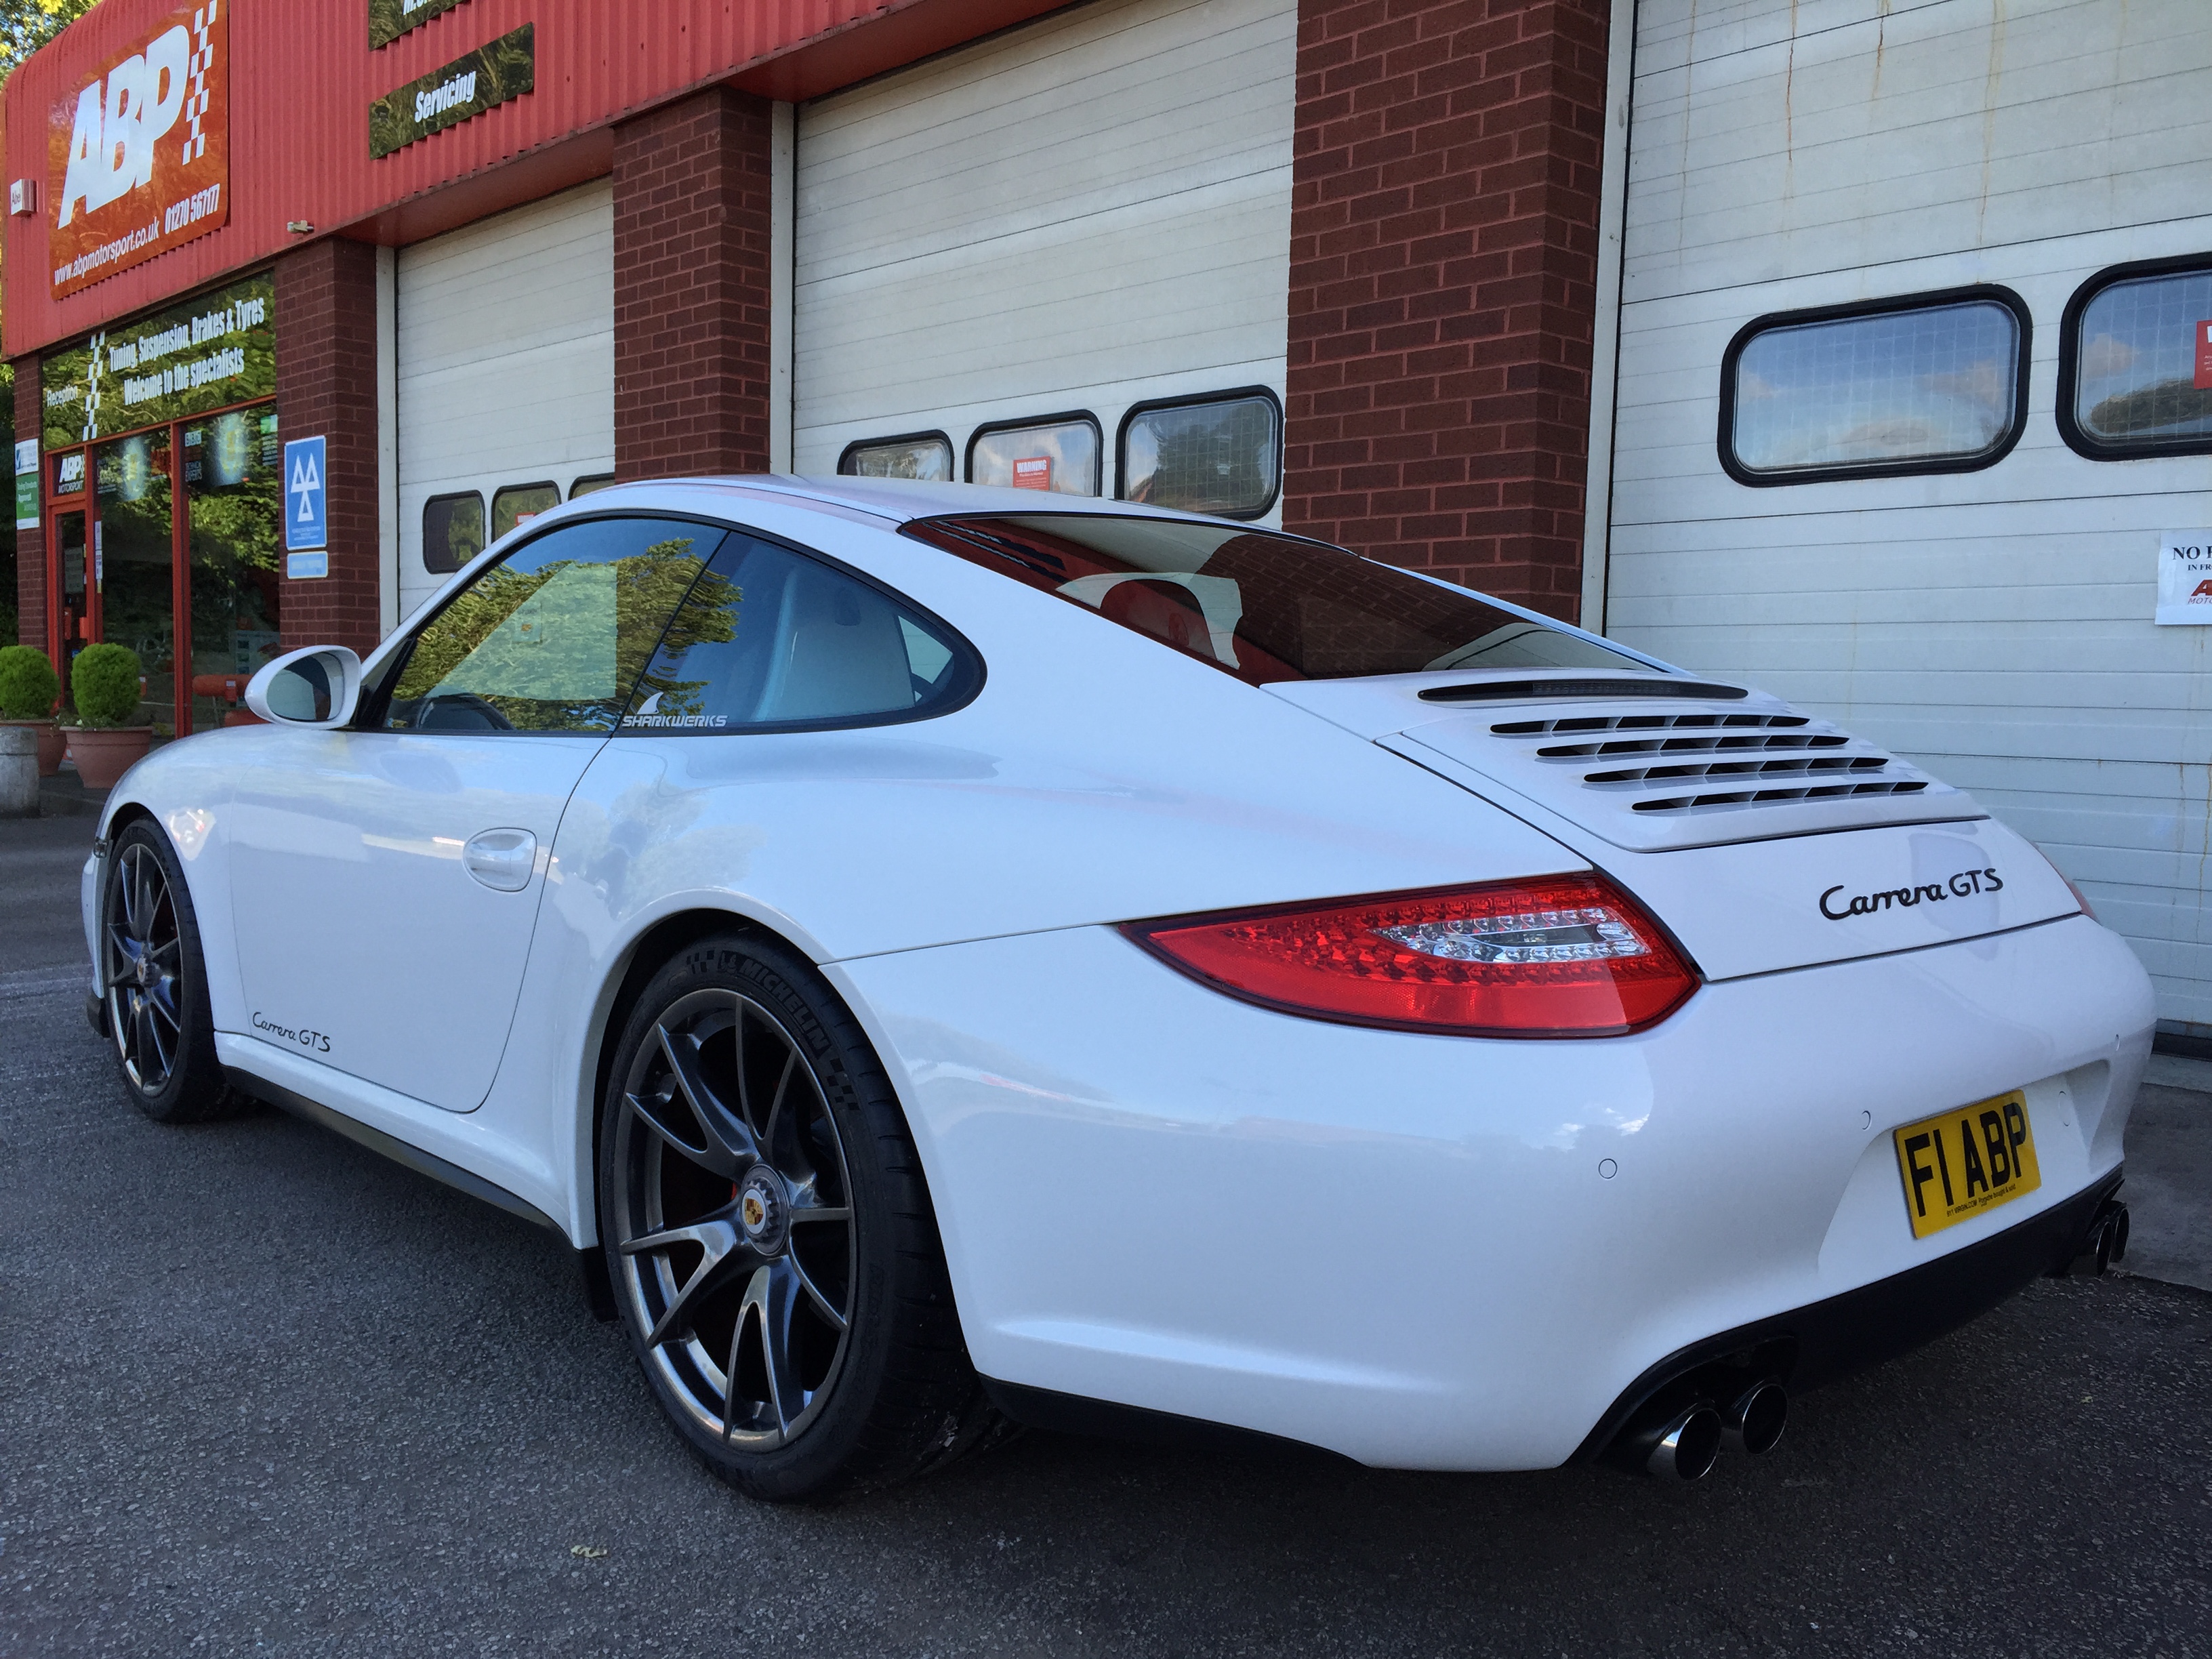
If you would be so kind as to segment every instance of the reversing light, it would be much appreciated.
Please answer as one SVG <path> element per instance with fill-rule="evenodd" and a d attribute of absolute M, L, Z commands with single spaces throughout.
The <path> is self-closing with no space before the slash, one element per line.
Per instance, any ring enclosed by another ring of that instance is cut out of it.
<path fill-rule="evenodd" d="M 1128 924 L 1124 933 L 1181 970 L 1231 994 L 1293 1013 L 1350 1023 L 1436 1032 L 1497 1036 L 1607 1036 L 1643 1029 L 1667 1017 L 1698 988 L 1697 974 L 1655 921 L 1602 877 L 1585 873 L 1256 912 Z"/>

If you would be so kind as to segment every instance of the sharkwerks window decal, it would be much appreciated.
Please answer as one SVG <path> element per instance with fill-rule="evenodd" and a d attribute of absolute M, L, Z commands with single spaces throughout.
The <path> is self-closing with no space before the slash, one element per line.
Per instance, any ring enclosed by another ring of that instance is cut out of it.
<path fill-rule="evenodd" d="M 52 295 L 64 296 L 221 227 L 228 218 L 228 0 L 206 0 L 171 12 L 135 46 L 105 64 L 70 96 L 55 103 L 49 119 L 49 224 Z"/>
<path fill-rule="evenodd" d="M 534 89 L 534 24 L 526 24 L 376 100 L 369 108 L 370 154 L 379 159 Z"/>

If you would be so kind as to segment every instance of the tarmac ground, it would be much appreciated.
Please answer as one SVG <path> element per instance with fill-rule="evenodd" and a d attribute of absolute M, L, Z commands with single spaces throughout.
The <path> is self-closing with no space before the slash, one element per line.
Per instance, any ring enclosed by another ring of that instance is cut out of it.
<path fill-rule="evenodd" d="M 131 1109 L 82 1014 L 84 945 L 74 907 L 90 817 L 0 822 L 0 1656 L 71 1654 L 1283 1655 L 2212 1655 L 2212 1102 L 2193 1063 L 2161 1061 L 2130 1133 L 2131 1265 L 2167 1275 L 2042 1280 L 1985 1317 L 1907 1358 L 1796 1401 L 1784 1446 L 1683 1490 L 1589 1468 L 1480 1478 L 1369 1472 L 1319 1455 L 1200 1455 L 1033 1432 L 933 1480 L 839 1506 L 753 1505 L 708 1478 L 661 1423 L 618 1334 L 585 1315 L 567 1253 L 550 1236 L 275 1111 L 191 1130 L 160 1128 Z"/>

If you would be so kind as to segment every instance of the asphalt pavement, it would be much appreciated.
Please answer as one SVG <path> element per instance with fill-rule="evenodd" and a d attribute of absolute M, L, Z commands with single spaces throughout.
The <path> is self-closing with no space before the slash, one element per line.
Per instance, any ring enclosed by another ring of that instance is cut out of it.
<path fill-rule="evenodd" d="M 708 1478 L 662 1425 L 618 1334 L 585 1315 L 565 1252 L 551 1237 L 276 1112 L 190 1131 L 159 1128 L 129 1107 L 83 1018 L 75 884 L 90 819 L 0 823 L 0 1653 L 947 1656 L 2212 1655 L 2212 1294 L 2140 1277 L 2043 1281 L 1975 1324 L 1899 1363 L 1797 1401 L 1784 1448 L 1680 1490 L 1591 1468 L 1484 1478 L 1371 1473 L 1320 1455 L 1193 1454 L 1035 1433 L 925 1483 L 830 1508 L 753 1505 Z"/>

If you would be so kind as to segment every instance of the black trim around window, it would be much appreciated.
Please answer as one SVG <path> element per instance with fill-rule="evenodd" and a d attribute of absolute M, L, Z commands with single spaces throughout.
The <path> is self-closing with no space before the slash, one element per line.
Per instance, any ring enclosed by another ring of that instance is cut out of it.
<path fill-rule="evenodd" d="M 2212 433 L 2136 443 L 2115 444 L 2094 436 L 2080 426 L 2075 416 L 2081 325 L 2088 307 L 2105 289 L 2121 282 L 2172 275 L 2212 272 L 2212 252 L 2118 264 L 2100 270 L 2075 289 L 2062 315 L 2055 418 L 2061 439 L 2078 455 L 2096 461 L 2130 460 L 2212 453 Z"/>
<path fill-rule="evenodd" d="M 975 428 L 968 439 L 963 460 L 963 480 L 973 483 L 974 450 L 983 437 L 1001 432 L 1061 425 L 1087 424 L 1092 431 L 1097 455 L 1098 477 L 1090 498 L 1104 500 L 1103 472 L 1106 457 L 1101 423 L 1091 411 L 1080 410 L 984 423 Z"/>
<path fill-rule="evenodd" d="M 1215 392 L 1149 399 L 1130 405 L 1117 427 L 1115 453 L 1115 500 L 1127 501 L 1127 436 L 1134 420 L 1142 415 L 1160 410 L 1193 408 L 1231 401 L 1264 400 L 1272 409 L 1275 422 L 1273 483 L 1268 496 L 1257 508 L 1212 515 L 1249 521 L 1264 517 L 1279 500 L 1283 483 L 1285 422 L 1280 399 L 1270 387 L 1255 386 Z"/>
<path fill-rule="evenodd" d="M 863 475 L 848 472 L 847 466 L 857 453 L 863 450 L 905 445 L 913 446 L 932 441 L 943 445 L 946 457 L 949 483 L 953 481 L 950 476 L 958 453 L 946 432 L 935 429 L 925 431 L 857 440 L 848 444 L 841 452 L 836 470 L 838 476 L 859 477 Z"/>
<path fill-rule="evenodd" d="M 2033 337 L 2033 322 L 2027 303 L 2011 289 L 1995 284 L 1977 284 L 1879 300 L 1767 313 L 1748 322 L 1731 338 L 1722 360 L 1717 449 L 1722 467 L 1735 482 L 1749 487 L 1766 488 L 1854 479 L 1974 471 L 1995 465 L 2010 453 L 2026 428 Z M 1736 378 L 1741 356 L 1755 337 L 1772 330 L 1977 302 L 2000 304 L 2012 313 L 2019 330 L 2011 423 L 1996 445 L 1971 456 L 1908 459 L 1798 468 L 1785 471 L 1759 471 L 1746 467 L 1735 454 L 1733 441 Z"/>

